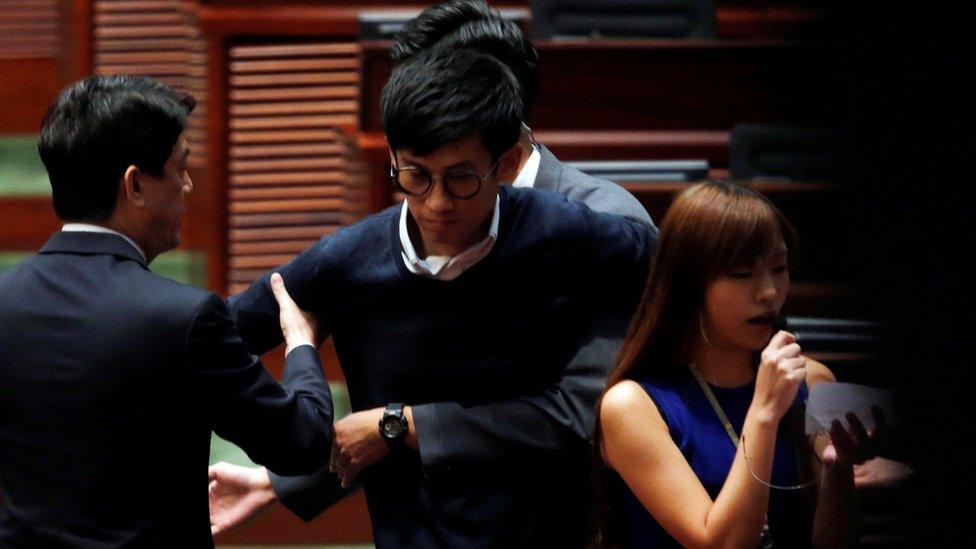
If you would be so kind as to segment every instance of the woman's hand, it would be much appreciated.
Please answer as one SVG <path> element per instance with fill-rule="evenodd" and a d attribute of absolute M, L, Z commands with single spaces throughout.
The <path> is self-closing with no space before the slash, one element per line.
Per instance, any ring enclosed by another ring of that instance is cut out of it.
<path fill-rule="evenodd" d="M 794 335 L 785 331 L 778 331 L 762 352 L 760 365 L 758 370 L 753 405 L 765 419 L 778 422 L 794 402 L 799 387 L 806 376 L 806 358 L 801 355 L 801 350 Z"/>
<path fill-rule="evenodd" d="M 834 420 L 831 424 L 829 431 L 830 443 L 823 450 L 821 457 L 826 467 L 842 466 L 849 467 L 862 464 L 876 456 L 876 441 L 878 429 L 870 433 L 866 430 L 856 414 L 850 412 L 845 415 L 850 427 L 846 431 L 839 420 Z M 885 420 L 878 408 L 873 408 L 872 413 L 878 426 L 883 427 Z"/>
<path fill-rule="evenodd" d="M 315 317 L 310 313 L 303 311 L 292 299 L 285 288 L 283 280 L 279 273 L 273 273 L 270 279 L 271 288 L 279 306 L 281 330 L 287 345 L 286 354 L 296 347 L 306 344 L 311 344 L 314 348 L 317 343 L 317 334 L 318 326 Z"/>

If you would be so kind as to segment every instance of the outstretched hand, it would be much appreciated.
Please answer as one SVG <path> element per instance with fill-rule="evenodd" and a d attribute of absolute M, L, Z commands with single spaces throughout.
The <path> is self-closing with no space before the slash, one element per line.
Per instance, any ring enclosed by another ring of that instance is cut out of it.
<path fill-rule="evenodd" d="M 224 462 L 218 462 L 209 468 L 209 487 L 210 521 L 212 535 L 217 535 L 253 520 L 274 503 L 276 499 L 266 468 L 254 468 L 243 467 Z"/>
<path fill-rule="evenodd" d="M 282 276 L 278 273 L 273 273 L 270 278 L 271 287 L 275 298 L 279 306 L 279 315 L 281 330 L 287 346 L 286 354 L 296 347 L 305 344 L 310 344 L 317 347 L 320 342 L 318 338 L 318 324 L 315 316 L 299 308 L 286 290 Z"/>

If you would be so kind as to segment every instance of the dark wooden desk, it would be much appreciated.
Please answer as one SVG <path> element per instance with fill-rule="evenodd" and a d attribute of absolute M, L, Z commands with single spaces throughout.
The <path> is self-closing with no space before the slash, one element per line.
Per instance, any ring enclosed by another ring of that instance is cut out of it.
<path fill-rule="evenodd" d="M 822 123 L 831 115 L 822 94 L 830 79 L 819 52 L 809 44 L 763 40 L 690 41 L 682 40 L 580 40 L 576 41 L 536 41 L 541 66 L 541 87 L 528 121 L 536 131 L 616 130 L 621 131 L 678 130 L 689 131 L 728 130 L 739 122 L 782 124 Z M 388 41 L 361 41 L 363 59 L 361 128 L 365 131 L 381 131 L 380 95 L 392 68 Z"/>

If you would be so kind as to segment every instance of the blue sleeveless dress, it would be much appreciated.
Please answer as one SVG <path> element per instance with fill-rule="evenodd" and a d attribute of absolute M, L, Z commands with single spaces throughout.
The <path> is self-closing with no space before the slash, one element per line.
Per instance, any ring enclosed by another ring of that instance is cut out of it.
<path fill-rule="evenodd" d="M 644 379 L 637 382 L 649 393 L 669 427 L 672 438 L 713 500 L 718 496 L 731 467 L 735 453 L 735 447 L 695 378 L 688 372 L 664 379 Z M 770 490 L 768 521 L 776 548 L 809 547 L 811 538 L 810 512 L 806 492 L 815 488 L 801 490 Z M 680 547 L 678 543 L 661 527 L 625 485 L 621 491 L 621 507 L 636 548 Z M 771 481 L 776 485 L 798 485 L 798 464 L 790 422 L 784 418 L 777 433 Z M 711 388 L 736 432 L 740 434 L 755 388 L 755 382 L 736 388 Z M 802 403 L 806 402 L 807 388 L 803 383 L 796 398 Z"/>

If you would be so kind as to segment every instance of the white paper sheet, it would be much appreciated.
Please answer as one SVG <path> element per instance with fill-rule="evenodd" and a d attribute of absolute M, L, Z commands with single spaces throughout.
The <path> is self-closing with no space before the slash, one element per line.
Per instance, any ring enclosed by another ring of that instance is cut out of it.
<path fill-rule="evenodd" d="M 854 412 L 866 429 L 871 430 L 876 426 L 870 407 L 877 406 L 881 409 L 889 429 L 897 420 L 890 392 L 872 387 L 847 383 L 819 383 L 811 390 L 806 403 L 806 434 L 811 435 L 828 431 L 833 419 L 839 420 L 843 426 L 850 427 L 844 416 L 849 412 Z"/>

